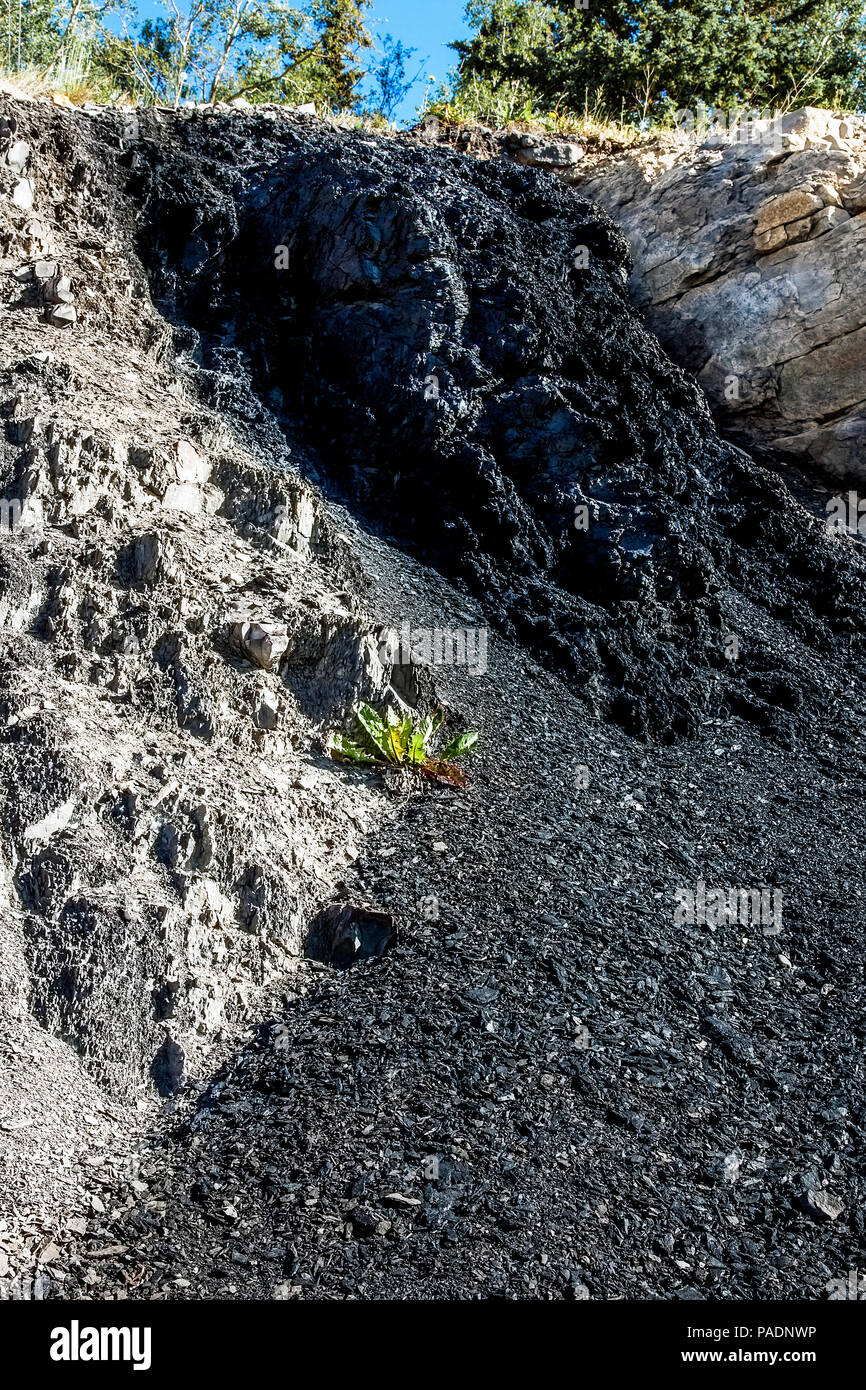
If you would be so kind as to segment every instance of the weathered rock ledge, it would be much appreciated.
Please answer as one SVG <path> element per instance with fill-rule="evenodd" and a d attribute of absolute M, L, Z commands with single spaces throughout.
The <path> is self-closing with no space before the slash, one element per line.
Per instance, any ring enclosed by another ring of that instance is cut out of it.
<path fill-rule="evenodd" d="M 696 374 L 724 431 L 750 447 L 765 447 L 781 459 L 794 458 L 836 475 L 866 478 L 866 139 L 862 122 L 839 122 L 824 112 L 810 110 L 785 117 L 781 148 L 718 140 L 663 172 L 646 170 L 639 157 L 620 161 L 579 184 L 582 193 L 600 202 L 626 233 L 633 254 L 632 293 L 654 331 L 677 361 Z"/>

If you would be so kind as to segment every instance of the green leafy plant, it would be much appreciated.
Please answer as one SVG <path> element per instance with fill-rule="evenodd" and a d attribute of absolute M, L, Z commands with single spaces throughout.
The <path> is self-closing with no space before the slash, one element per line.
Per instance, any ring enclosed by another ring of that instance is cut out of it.
<path fill-rule="evenodd" d="M 353 710 L 358 732 L 355 738 L 341 732 L 332 733 L 328 742 L 329 752 L 337 758 L 358 764 L 390 766 L 417 772 L 434 780 L 462 788 L 468 784 L 467 774 L 456 762 L 474 749 L 479 739 L 478 731 L 467 731 L 450 740 L 439 752 L 433 752 L 436 736 L 448 712 L 443 707 L 418 719 L 407 713 L 401 715 L 390 709 L 383 716 L 367 703 L 359 703 Z"/>

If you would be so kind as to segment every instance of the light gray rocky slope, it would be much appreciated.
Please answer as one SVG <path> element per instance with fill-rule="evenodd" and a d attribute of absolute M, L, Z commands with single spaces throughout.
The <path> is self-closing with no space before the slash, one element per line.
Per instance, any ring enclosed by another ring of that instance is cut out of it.
<path fill-rule="evenodd" d="M 129 1155 L 129 1132 L 145 1121 L 158 1095 L 173 1094 L 250 1015 L 258 991 L 296 966 L 309 917 L 354 855 L 365 832 L 391 809 L 383 799 L 321 756 L 320 730 L 360 695 L 380 696 L 385 682 L 355 563 L 288 451 L 264 465 L 217 414 L 201 406 L 176 368 L 168 329 L 155 312 L 131 250 L 104 232 L 105 210 L 91 204 L 93 168 L 65 165 L 61 153 L 40 163 L 36 207 L 22 206 L 20 169 L 1 167 L 0 228 L 5 521 L 16 528 L 0 540 L 3 606 L 2 703 L 3 834 L 0 998 L 4 1024 L 0 1073 L 4 1260 L 34 1264 L 46 1233 L 99 1207 L 94 1182 Z M 73 280 L 79 310 L 74 329 L 45 309 L 44 262 Z M 37 158 L 28 147 L 26 165 L 36 179 Z"/>

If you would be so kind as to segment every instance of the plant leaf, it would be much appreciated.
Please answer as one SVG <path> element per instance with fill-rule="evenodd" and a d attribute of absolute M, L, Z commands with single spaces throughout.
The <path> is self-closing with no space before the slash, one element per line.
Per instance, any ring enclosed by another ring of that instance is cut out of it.
<path fill-rule="evenodd" d="M 412 731 L 407 748 L 407 759 L 410 764 L 417 765 L 422 764 L 427 756 L 427 749 L 425 738 L 424 721 L 420 726 Z"/>
<path fill-rule="evenodd" d="M 388 761 L 392 760 L 389 748 L 388 732 L 385 724 L 381 717 L 369 704 L 361 703 L 355 707 L 355 717 L 369 740 L 382 756 Z"/>
<path fill-rule="evenodd" d="M 453 764 L 440 759 L 428 759 L 420 765 L 419 770 L 425 775 L 437 781 L 460 788 L 465 788 L 468 783 L 468 777 L 465 771 Z"/>
<path fill-rule="evenodd" d="M 463 756 L 470 752 L 477 744 L 480 736 L 477 730 L 467 731 L 451 740 L 442 751 L 440 757 L 444 760 L 454 760 Z"/>
<path fill-rule="evenodd" d="M 442 707 L 426 715 L 419 724 L 415 738 L 416 754 L 415 761 L 419 763 L 430 756 L 432 745 L 435 735 L 445 718 L 447 711 Z"/>
<path fill-rule="evenodd" d="M 389 714 L 388 727 L 386 732 L 390 753 L 391 760 L 398 764 L 402 764 L 407 758 L 408 745 L 412 727 L 411 717 L 407 715 L 401 718 Z"/>
<path fill-rule="evenodd" d="M 363 749 L 358 743 L 341 733 L 333 733 L 329 742 L 329 750 L 331 754 L 343 759 L 366 764 L 374 764 L 377 760 L 374 756 Z"/>

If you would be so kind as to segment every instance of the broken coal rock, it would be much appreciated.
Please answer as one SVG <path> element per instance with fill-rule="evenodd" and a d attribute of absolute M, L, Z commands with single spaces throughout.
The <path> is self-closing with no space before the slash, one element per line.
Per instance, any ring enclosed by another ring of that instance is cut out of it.
<path fill-rule="evenodd" d="M 754 1061 L 755 1051 L 751 1038 L 736 1028 L 725 1019 L 713 1016 L 707 1016 L 704 1021 L 704 1029 L 710 1039 L 726 1053 L 734 1061 L 745 1062 Z"/>
<path fill-rule="evenodd" d="M 306 942 L 306 954 L 313 959 L 343 969 L 358 961 L 382 956 L 397 937 L 392 916 L 372 908 L 337 902 L 329 906 L 319 913 L 311 925 Z"/>

